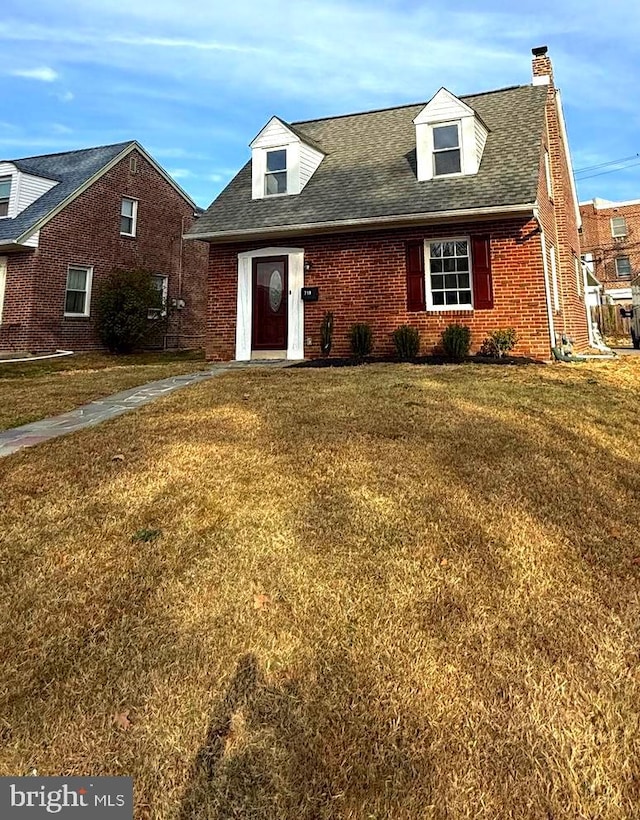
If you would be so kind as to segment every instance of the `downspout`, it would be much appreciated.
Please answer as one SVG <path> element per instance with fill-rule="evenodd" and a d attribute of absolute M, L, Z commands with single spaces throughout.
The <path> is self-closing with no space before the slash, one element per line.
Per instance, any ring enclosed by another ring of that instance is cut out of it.
<path fill-rule="evenodd" d="M 536 221 L 540 229 L 540 239 L 543 265 L 543 269 L 546 301 L 551 351 L 556 347 L 556 338 L 552 304 L 549 283 L 548 269 L 544 229 L 540 220 L 538 207 L 534 207 L 533 212 L 533 217 Z"/>
<path fill-rule="evenodd" d="M 185 217 L 183 214 L 181 220 L 181 228 L 179 240 L 180 244 L 179 249 L 178 272 L 178 299 L 180 300 L 179 305 L 183 299 L 182 291 L 183 287 L 183 257 Z M 178 309 L 177 331 L 176 336 L 176 346 L 179 351 L 180 348 L 181 323 L 182 313 L 182 309 Z"/>

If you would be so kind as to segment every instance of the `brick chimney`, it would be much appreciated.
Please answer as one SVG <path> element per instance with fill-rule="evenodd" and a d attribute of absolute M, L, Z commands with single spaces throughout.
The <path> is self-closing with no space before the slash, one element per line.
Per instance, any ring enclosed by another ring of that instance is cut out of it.
<path fill-rule="evenodd" d="M 547 54 L 548 49 L 547 46 L 532 48 L 533 59 L 532 63 L 533 79 L 533 85 L 549 85 L 553 88 L 553 71 L 551 61 Z"/>

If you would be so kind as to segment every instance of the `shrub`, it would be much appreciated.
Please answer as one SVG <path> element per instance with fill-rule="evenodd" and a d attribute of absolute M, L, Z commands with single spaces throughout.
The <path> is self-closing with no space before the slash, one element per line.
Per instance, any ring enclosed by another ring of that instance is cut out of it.
<path fill-rule="evenodd" d="M 349 336 L 352 354 L 357 359 L 363 359 L 371 354 L 373 346 L 373 335 L 370 325 L 366 323 L 355 323 L 350 329 Z"/>
<path fill-rule="evenodd" d="M 484 340 L 480 349 L 480 355 L 497 358 L 501 358 L 513 348 L 519 339 L 514 328 L 499 329 L 494 331 Z"/>
<path fill-rule="evenodd" d="M 327 311 L 324 316 L 321 326 L 321 351 L 324 356 L 329 356 L 332 346 L 333 324 L 333 313 L 328 311 Z"/>
<path fill-rule="evenodd" d="M 114 270 L 101 286 L 96 299 L 96 322 L 99 335 L 106 347 L 113 353 L 127 353 L 141 346 L 153 333 L 157 333 L 160 326 L 167 325 L 161 314 L 163 308 L 162 295 L 154 285 L 151 273 L 145 270 Z M 150 310 L 157 314 L 157 318 L 150 319 Z"/>
<path fill-rule="evenodd" d="M 471 332 L 468 326 L 457 324 L 450 324 L 442 331 L 441 338 L 442 347 L 445 355 L 450 359 L 461 360 L 469 355 L 471 339 Z"/>
<path fill-rule="evenodd" d="M 418 329 L 407 325 L 402 325 L 394 331 L 392 335 L 397 355 L 402 360 L 408 360 L 416 358 L 419 352 L 419 333 Z"/>

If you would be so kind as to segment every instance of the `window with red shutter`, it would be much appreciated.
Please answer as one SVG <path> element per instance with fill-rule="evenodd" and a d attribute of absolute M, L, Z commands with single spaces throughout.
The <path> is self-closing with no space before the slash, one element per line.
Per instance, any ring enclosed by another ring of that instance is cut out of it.
<path fill-rule="evenodd" d="M 423 241 L 412 241 L 407 243 L 406 248 L 406 269 L 407 291 L 407 310 L 412 311 L 423 311 L 426 309 L 425 302 L 425 281 L 424 258 L 424 245 Z"/>
<path fill-rule="evenodd" d="M 490 240 L 489 236 L 473 237 L 471 241 L 472 249 L 473 306 L 475 310 L 493 309 L 493 290 L 491 266 L 491 259 Z"/>

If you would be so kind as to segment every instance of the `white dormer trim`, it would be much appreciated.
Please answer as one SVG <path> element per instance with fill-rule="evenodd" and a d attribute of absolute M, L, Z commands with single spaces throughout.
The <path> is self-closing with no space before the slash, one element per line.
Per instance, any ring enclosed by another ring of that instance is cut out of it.
<path fill-rule="evenodd" d="M 413 121 L 416 128 L 417 175 L 420 182 L 438 178 L 472 175 L 478 172 L 488 133 L 488 129 L 471 108 L 445 88 L 441 88 L 421 111 Z M 436 175 L 434 167 L 434 141 L 433 137 L 434 127 L 453 125 L 458 126 L 461 171 L 454 174 Z"/>
<path fill-rule="evenodd" d="M 324 154 L 307 144 L 278 117 L 273 116 L 250 144 L 252 155 L 252 199 L 268 199 L 299 194 L 303 189 L 323 159 Z M 265 178 L 267 167 L 267 153 L 275 150 L 286 150 L 286 167 L 287 179 L 286 192 L 279 194 L 265 194 Z"/>
<path fill-rule="evenodd" d="M 15 164 L 4 160 L 0 165 L 0 178 L 10 178 L 11 184 L 7 216 L 2 218 L 15 218 L 41 196 L 56 185 L 57 181 L 36 176 L 19 171 Z"/>

